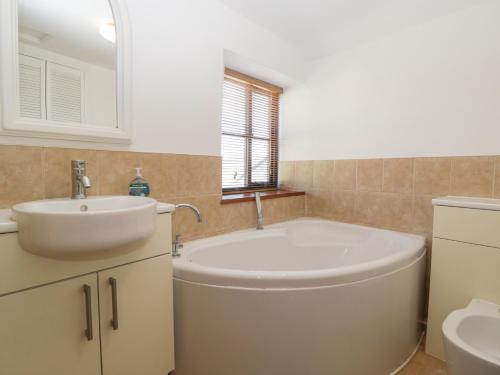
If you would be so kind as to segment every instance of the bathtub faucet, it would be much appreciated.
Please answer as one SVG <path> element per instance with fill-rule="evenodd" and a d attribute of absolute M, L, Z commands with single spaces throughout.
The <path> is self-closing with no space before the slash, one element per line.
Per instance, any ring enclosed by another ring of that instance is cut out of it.
<path fill-rule="evenodd" d="M 184 203 L 180 203 L 182 204 L 176 204 L 175 207 L 176 209 L 181 208 L 188 208 L 192 210 L 196 216 L 198 224 L 202 222 L 202 215 L 198 208 L 190 204 Z M 183 248 L 183 245 L 181 239 L 181 235 L 177 234 L 175 238 L 175 240 L 172 244 L 172 256 L 175 257 L 179 257 L 180 255 L 179 250 Z"/>
<path fill-rule="evenodd" d="M 261 194 L 260 192 L 256 192 L 255 195 L 256 206 L 257 212 L 257 224 L 256 228 L 257 230 L 261 230 L 264 229 L 263 224 L 263 215 L 262 211 Z"/>

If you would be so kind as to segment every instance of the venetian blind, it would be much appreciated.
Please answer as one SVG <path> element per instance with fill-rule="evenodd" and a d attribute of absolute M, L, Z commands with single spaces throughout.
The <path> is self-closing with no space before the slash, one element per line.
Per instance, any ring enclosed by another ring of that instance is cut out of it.
<path fill-rule="evenodd" d="M 223 88 L 222 131 L 222 183 L 223 191 L 244 190 L 277 187 L 279 100 L 282 89 L 267 83 L 228 69 L 227 68 Z"/>

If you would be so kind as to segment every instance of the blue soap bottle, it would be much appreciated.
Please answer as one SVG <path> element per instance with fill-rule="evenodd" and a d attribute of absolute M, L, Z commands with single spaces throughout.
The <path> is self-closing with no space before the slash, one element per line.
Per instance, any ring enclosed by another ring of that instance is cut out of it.
<path fill-rule="evenodd" d="M 136 170 L 136 177 L 131 182 L 129 186 L 129 195 L 132 196 L 141 196 L 145 197 L 149 196 L 150 193 L 150 189 L 149 184 L 142 176 L 141 172 L 141 168 L 135 168 Z"/>

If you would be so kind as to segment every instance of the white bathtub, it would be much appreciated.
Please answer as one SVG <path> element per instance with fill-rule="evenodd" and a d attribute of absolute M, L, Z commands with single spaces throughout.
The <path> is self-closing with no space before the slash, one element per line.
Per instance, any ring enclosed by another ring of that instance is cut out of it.
<path fill-rule="evenodd" d="M 423 237 L 315 219 L 301 219 L 266 227 L 263 231 L 249 230 L 188 243 L 174 262 L 174 288 L 176 375 L 385 375 L 397 371 L 417 348 L 421 332 L 419 321 L 422 314 L 425 259 L 424 241 Z"/>

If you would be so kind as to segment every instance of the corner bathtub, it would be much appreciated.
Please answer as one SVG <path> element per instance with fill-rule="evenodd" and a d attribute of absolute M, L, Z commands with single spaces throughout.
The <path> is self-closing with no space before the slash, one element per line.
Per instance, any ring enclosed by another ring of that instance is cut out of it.
<path fill-rule="evenodd" d="M 418 323 L 422 315 L 425 259 L 425 246 L 423 237 L 328 221 L 312 219 L 300 219 L 265 227 L 264 231 L 248 230 L 188 243 L 181 252 L 182 256 L 174 260 L 174 301 L 176 366 L 175 375 L 384 375 L 397 372 L 417 349 L 422 330 Z"/>

